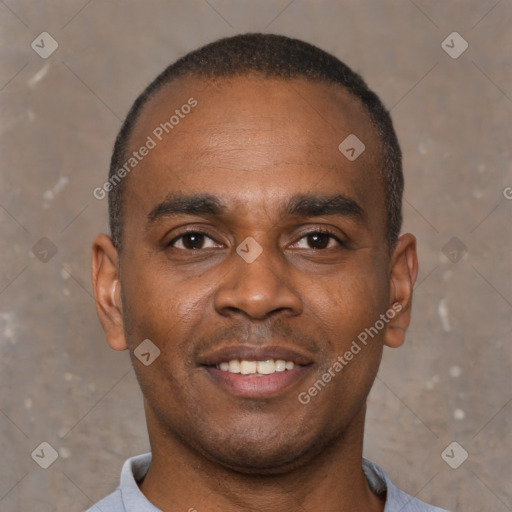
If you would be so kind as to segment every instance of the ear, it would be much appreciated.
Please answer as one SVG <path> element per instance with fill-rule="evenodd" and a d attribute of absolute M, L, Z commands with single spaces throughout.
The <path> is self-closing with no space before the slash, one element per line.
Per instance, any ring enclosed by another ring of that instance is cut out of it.
<path fill-rule="evenodd" d="M 395 315 L 391 318 L 388 312 L 389 320 L 384 341 L 385 345 L 394 348 L 401 346 L 405 340 L 405 333 L 410 323 L 413 289 L 418 273 L 418 264 L 416 248 L 416 238 L 411 234 L 407 233 L 400 236 L 392 255 L 391 260 L 390 287 L 390 295 L 389 312 L 394 311 Z"/>
<path fill-rule="evenodd" d="M 119 260 L 118 253 L 109 236 L 102 234 L 97 236 L 93 242 L 91 263 L 92 277 L 92 283 L 98 317 L 102 325 L 108 345 L 115 350 L 125 350 L 127 346 L 124 331 L 122 308 L 121 291 L 119 279 Z"/>

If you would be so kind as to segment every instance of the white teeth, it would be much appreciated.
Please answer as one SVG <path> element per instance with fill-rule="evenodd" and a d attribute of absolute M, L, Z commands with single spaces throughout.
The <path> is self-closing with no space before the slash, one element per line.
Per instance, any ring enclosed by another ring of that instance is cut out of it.
<path fill-rule="evenodd" d="M 240 373 L 245 375 L 249 374 L 253 374 L 256 373 L 257 369 L 257 362 L 255 361 L 249 361 L 243 360 L 241 361 L 240 362 Z"/>
<path fill-rule="evenodd" d="M 284 360 L 276 360 L 275 364 L 276 366 L 276 371 L 280 372 L 285 371 L 286 367 L 286 361 Z"/>
<path fill-rule="evenodd" d="M 228 367 L 227 371 L 231 372 L 232 373 L 240 373 L 240 364 L 239 360 L 232 360 L 228 362 Z M 222 368 L 222 366 L 221 367 L 221 369 L 225 370 L 225 368 Z M 224 364 L 222 363 L 221 363 L 221 365 Z"/>
<path fill-rule="evenodd" d="M 257 364 L 257 373 L 266 375 L 271 374 L 275 372 L 275 362 L 272 360 L 268 360 L 266 361 L 258 361 Z"/>
<path fill-rule="evenodd" d="M 261 361 L 255 361 L 241 360 L 233 359 L 235 360 L 226 361 L 219 363 L 217 366 L 220 370 L 232 373 L 240 373 L 244 375 L 254 374 L 259 375 L 269 375 L 277 372 L 281 372 L 294 369 L 296 365 L 291 361 L 269 359 Z"/>

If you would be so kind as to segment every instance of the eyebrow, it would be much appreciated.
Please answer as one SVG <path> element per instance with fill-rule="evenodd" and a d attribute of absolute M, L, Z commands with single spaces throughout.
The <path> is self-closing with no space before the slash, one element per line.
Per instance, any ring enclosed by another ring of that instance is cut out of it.
<path fill-rule="evenodd" d="M 302 217 L 333 216 L 348 217 L 360 221 L 366 221 L 366 215 L 362 207 L 354 200 L 342 194 L 328 195 L 319 195 L 299 194 L 291 197 L 286 205 L 281 210 L 281 216 L 288 217 L 298 216 Z M 154 207 L 147 216 L 147 229 L 161 219 L 182 215 L 194 215 L 221 216 L 228 211 L 228 206 L 222 199 L 217 196 L 205 193 L 201 194 L 186 195 L 178 193 L 171 193 L 166 196 L 164 200 Z"/>

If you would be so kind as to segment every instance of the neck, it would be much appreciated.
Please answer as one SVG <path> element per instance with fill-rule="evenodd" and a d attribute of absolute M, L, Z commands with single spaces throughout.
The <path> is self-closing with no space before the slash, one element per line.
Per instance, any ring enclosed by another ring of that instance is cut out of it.
<path fill-rule="evenodd" d="M 346 512 L 360 510 L 381 512 L 385 506 L 372 492 L 362 471 L 362 448 L 365 411 L 364 407 L 339 438 L 322 452 L 294 469 L 277 475 L 245 474 L 229 469 L 206 458 L 163 430 L 146 409 L 148 428 L 152 449 L 152 461 L 146 477 L 140 485 L 141 490 L 149 501 L 164 512 L 220 510 L 227 512 L 253 511 L 264 512 L 288 512 L 292 510 L 321 510 L 325 512 Z"/>

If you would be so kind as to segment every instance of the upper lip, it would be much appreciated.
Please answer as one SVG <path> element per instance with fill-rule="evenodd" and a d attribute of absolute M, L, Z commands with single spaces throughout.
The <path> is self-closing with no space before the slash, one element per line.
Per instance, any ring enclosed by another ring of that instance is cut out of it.
<path fill-rule="evenodd" d="M 308 365 L 313 363 L 312 358 L 296 350 L 280 346 L 272 345 L 265 346 L 243 345 L 240 344 L 231 346 L 220 348 L 202 355 L 198 358 L 199 365 L 216 365 L 222 362 L 233 360 L 264 361 L 269 359 L 290 361 L 298 365 Z"/>

